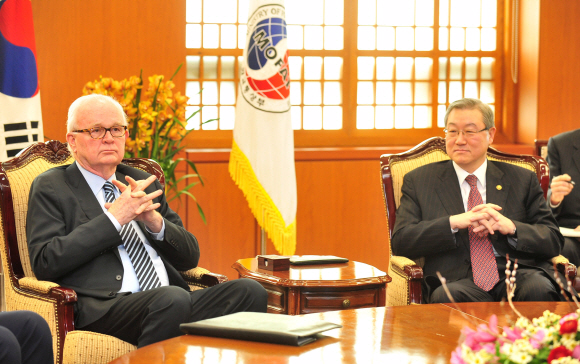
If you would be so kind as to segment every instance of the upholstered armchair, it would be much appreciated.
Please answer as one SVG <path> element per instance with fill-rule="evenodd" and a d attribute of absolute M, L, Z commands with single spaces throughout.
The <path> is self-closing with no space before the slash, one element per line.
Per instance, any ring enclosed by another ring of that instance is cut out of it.
<path fill-rule="evenodd" d="M 29 191 L 32 182 L 37 175 L 51 168 L 62 165 L 71 164 L 74 160 L 66 145 L 54 140 L 44 143 L 37 143 L 27 148 L 18 156 L 2 164 L 0 168 L 1 220 L 0 237 L 2 265 L 4 273 L 6 310 L 29 310 L 37 312 L 46 319 L 51 329 L 56 363 L 106 363 L 135 349 L 135 346 L 111 336 L 85 331 L 75 330 L 73 308 L 77 298 L 76 293 L 72 290 L 51 282 L 37 280 L 31 268 L 25 231 Z M 215 285 L 227 281 L 225 276 L 211 273 L 206 269 L 198 267 L 182 274 L 192 289 L 199 289 Z M 140 159 L 126 159 L 122 162 L 155 175 L 164 186 L 164 176 L 161 168 L 154 160 Z"/>
<path fill-rule="evenodd" d="M 405 174 L 421 166 L 431 163 L 449 159 L 445 146 L 445 140 L 440 137 L 435 137 L 426 140 L 408 151 L 397 154 L 387 154 L 381 156 L 381 175 L 389 232 L 389 247 L 390 257 L 388 273 L 392 280 L 387 289 L 387 306 L 394 306 L 414 304 L 420 304 L 422 300 L 421 283 L 423 276 L 422 266 L 424 261 L 422 258 L 416 261 L 400 256 L 393 256 L 390 243 L 395 223 L 396 211 L 400 204 L 401 196 L 401 190 Z M 501 152 L 489 146 L 487 154 L 489 160 L 500 161 L 517 165 L 535 172 L 546 197 L 549 181 L 549 173 L 547 163 L 540 157 L 528 155 L 516 155 Z M 564 273 L 573 281 L 576 274 L 576 268 L 573 264 L 569 264 L 567 259 L 563 256 L 553 257 L 553 262 L 558 263 L 558 269 Z"/>

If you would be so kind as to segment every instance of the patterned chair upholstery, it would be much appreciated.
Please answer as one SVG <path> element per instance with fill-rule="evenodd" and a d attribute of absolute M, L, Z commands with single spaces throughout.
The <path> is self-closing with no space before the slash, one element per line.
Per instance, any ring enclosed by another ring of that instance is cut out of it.
<path fill-rule="evenodd" d="M 0 165 L 0 174 L 1 212 L 0 237 L 2 265 L 4 274 L 5 300 L 7 311 L 18 310 L 30 310 L 38 313 L 46 319 L 51 329 L 55 359 L 55 363 L 84 363 L 106 363 L 135 349 L 135 346 L 111 336 L 86 331 L 74 330 L 73 307 L 77 299 L 76 293 L 72 290 L 51 282 L 37 280 L 31 268 L 25 230 L 29 191 L 32 182 L 37 175 L 51 168 L 62 165 L 71 164 L 74 160 L 66 145 L 58 141 L 50 141 L 45 143 L 37 143 L 27 148 L 18 156 Z M 199 267 L 181 273 L 192 289 L 200 289 L 228 281 L 226 276 L 214 274 L 203 268 Z M 126 159 L 122 162 L 155 175 L 164 186 L 164 176 L 161 168 L 154 160 L 140 159 Z"/>
<path fill-rule="evenodd" d="M 405 174 L 421 166 L 431 163 L 449 159 L 445 146 L 445 140 L 440 137 L 434 137 L 426 140 L 408 151 L 398 154 L 386 154 L 381 156 L 381 175 L 389 232 L 389 249 L 390 257 L 388 274 L 392 279 L 387 290 L 387 306 L 396 306 L 414 304 L 420 304 L 422 300 L 421 283 L 423 276 L 422 266 L 424 262 L 423 258 L 416 261 L 400 256 L 393 256 L 390 244 L 396 217 L 396 210 L 400 204 L 403 179 Z M 489 160 L 511 163 L 530 170 L 536 173 L 546 198 L 549 181 L 549 173 L 547 163 L 540 157 L 528 155 L 516 155 L 501 152 L 490 146 L 487 153 Z M 576 275 L 576 267 L 568 262 L 564 256 L 553 257 L 553 262 L 557 263 L 560 270 L 573 280 Z"/>

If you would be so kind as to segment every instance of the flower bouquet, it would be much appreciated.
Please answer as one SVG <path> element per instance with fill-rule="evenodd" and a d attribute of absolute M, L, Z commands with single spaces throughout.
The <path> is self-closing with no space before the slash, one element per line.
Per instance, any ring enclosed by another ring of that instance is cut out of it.
<path fill-rule="evenodd" d="M 184 158 L 176 158 L 178 154 L 184 147 L 181 143 L 192 130 L 186 130 L 187 120 L 199 112 L 199 109 L 186 119 L 186 108 L 189 98 L 179 92 L 173 93 L 175 85 L 172 79 L 182 66 L 179 66 L 173 76 L 167 81 L 163 75 L 155 75 L 148 77 L 149 84 L 144 88 L 142 74 L 118 81 L 111 78 L 101 76 L 98 80 L 87 83 L 83 89 L 83 95 L 95 93 L 111 96 L 121 104 L 128 118 L 128 124 L 129 136 L 126 141 L 125 152 L 125 158 L 132 158 L 139 157 L 152 159 L 159 163 L 163 170 L 166 178 L 165 191 L 168 203 L 184 195 L 188 196 L 195 201 L 201 218 L 206 222 L 203 211 L 193 194 L 189 190 L 200 182 L 203 186 L 203 181 L 196 168 L 194 163 Z M 177 178 L 176 169 L 181 162 L 188 164 L 195 173 L 187 174 Z M 197 179 L 179 189 L 180 182 L 187 183 L 189 178 Z"/>
<path fill-rule="evenodd" d="M 517 267 L 517 261 L 515 262 L 513 272 L 509 270 L 510 262 L 508 257 L 506 273 L 507 299 L 512 309 L 519 317 L 511 327 L 503 327 L 502 333 L 497 327 L 498 320 L 495 315 L 491 316 L 488 325 L 481 324 L 474 330 L 468 327 L 462 328 L 462 342 L 451 355 L 451 364 L 494 364 L 498 363 L 505 364 L 527 363 L 538 364 L 544 363 L 559 364 L 580 364 L 580 335 L 578 322 L 580 311 L 575 295 L 571 295 L 576 305 L 571 304 L 573 312 L 562 317 L 547 310 L 543 312 L 542 316 L 531 320 L 521 315 L 514 306 L 512 300 L 516 286 L 515 281 L 515 275 Z M 565 297 L 563 286 L 556 273 L 556 279 Z M 572 284 L 568 281 L 568 291 Z"/>

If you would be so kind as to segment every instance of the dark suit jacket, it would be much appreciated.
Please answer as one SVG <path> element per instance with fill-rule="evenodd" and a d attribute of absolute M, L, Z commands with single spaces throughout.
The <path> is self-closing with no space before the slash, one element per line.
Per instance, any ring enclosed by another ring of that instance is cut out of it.
<path fill-rule="evenodd" d="M 117 247 L 123 243 L 119 233 L 104 212 L 75 162 L 69 166 L 60 166 L 44 172 L 34 180 L 30 191 L 26 230 L 29 248 L 29 253 L 33 271 L 38 279 L 51 281 L 75 290 L 78 296 L 75 315 L 76 326 L 83 327 L 101 318 L 121 296 L 118 292 L 121 288 L 124 271 Z M 196 267 L 199 257 L 199 248 L 196 238 L 184 228 L 178 215 L 170 209 L 163 194 L 152 202 L 162 204 L 157 211 L 165 218 L 165 232 L 163 241 L 154 240 L 141 222 L 139 225 L 153 247 L 159 254 L 167 271 L 170 284 L 189 290 L 188 286 L 178 272 Z M 150 175 L 144 172 L 121 164 L 117 167 L 116 178 L 124 183 L 126 174 L 137 180 L 146 179 Z M 156 181 L 145 190 L 149 193 L 161 188 L 160 182 Z"/>
<path fill-rule="evenodd" d="M 420 167 L 406 174 L 403 181 L 401 204 L 397 211 L 392 243 L 393 254 L 413 258 L 425 257 L 424 274 L 428 292 L 440 284 L 435 274 L 438 270 L 448 281 L 454 281 L 471 276 L 471 268 L 468 229 L 461 229 L 454 235 L 450 229 L 449 216 L 465 212 L 458 179 L 451 161 L 443 161 Z M 554 272 L 549 259 L 560 254 L 564 241 L 553 216 L 545 200 L 536 175 L 530 171 L 510 164 L 488 160 L 486 179 L 487 193 L 486 202 L 502 206 L 501 213 L 513 221 L 517 230 L 517 244 L 515 249 L 508 244 L 507 237 L 497 232 L 490 238 L 496 251 L 503 256 L 509 253 L 510 259 L 518 259 L 520 263 L 545 269 L 549 272 Z"/>
<path fill-rule="evenodd" d="M 550 170 L 550 180 L 555 176 L 567 173 L 577 184 L 570 194 L 566 196 L 562 202 L 553 212 L 560 226 L 570 228 L 575 228 L 580 225 L 580 129 L 560 134 L 549 139 L 547 160 Z M 551 189 L 548 193 L 548 201 L 551 195 Z"/>

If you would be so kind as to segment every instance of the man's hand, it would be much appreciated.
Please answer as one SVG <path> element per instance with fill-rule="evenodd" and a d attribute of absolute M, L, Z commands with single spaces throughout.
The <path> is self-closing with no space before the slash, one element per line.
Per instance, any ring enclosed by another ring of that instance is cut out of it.
<path fill-rule="evenodd" d="M 493 204 L 483 204 L 474 207 L 471 211 L 476 215 L 471 218 L 471 220 L 474 224 L 473 233 L 494 234 L 494 231 L 498 231 L 504 235 L 510 235 L 515 229 L 515 223 L 500 213 L 501 207 Z"/>
<path fill-rule="evenodd" d="M 487 214 L 478 212 L 475 208 L 470 211 L 461 214 L 455 215 L 450 216 L 450 223 L 451 229 L 464 229 L 471 225 L 475 227 L 483 226 L 480 231 L 486 228 L 489 233 L 493 234 L 492 224 L 487 223 Z M 492 209 L 501 210 L 501 207 L 493 204 L 488 204 L 476 206 L 487 206 Z"/>
<path fill-rule="evenodd" d="M 554 177 L 550 185 L 551 192 L 550 203 L 555 206 L 560 204 L 566 195 L 567 196 L 575 186 L 571 183 L 571 178 L 568 174 L 564 174 L 559 176 Z"/>
<path fill-rule="evenodd" d="M 105 207 L 117 220 L 122 226 L 133 220 L 143 221 L 152 232 L 160 232 L 163 222 L 162 216 L 154 210 L 160 207 L 159 203 L 153 203 L 152 200 L 162 194 L 163 190 L 157 190 L 149 194 L 145 194 L 144 190 L 156 179 L 155 176 L 151 176 L 145 180 L 136 181 L 127 175 L 126 179 L 129 185 L 124 185 L 121 181 L 114 180 L 113 183 L 121 191 L 121 195 L 112 203 L 106 203 Z"/>

